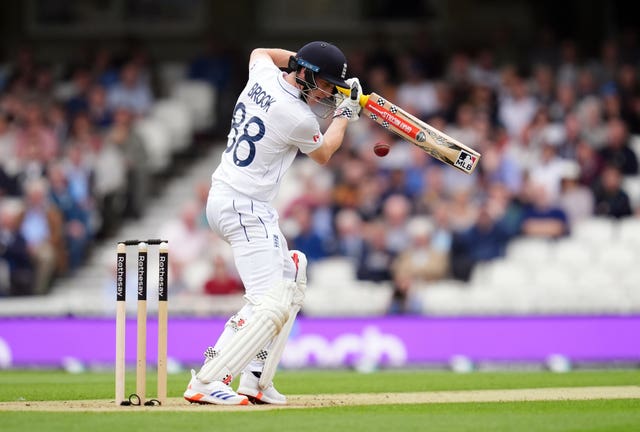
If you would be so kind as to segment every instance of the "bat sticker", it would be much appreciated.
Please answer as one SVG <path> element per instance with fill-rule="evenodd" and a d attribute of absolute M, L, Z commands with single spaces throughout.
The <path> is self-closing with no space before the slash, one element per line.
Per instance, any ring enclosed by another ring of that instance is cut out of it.
<path fill-rule="evenodd" d="M 469 173 L 472 169 L 476 160 L 476 157 L 464 151 L 460 151 L 460 153 L 455 163 L 455 166 L 459 167 L 465 171 Z"/>

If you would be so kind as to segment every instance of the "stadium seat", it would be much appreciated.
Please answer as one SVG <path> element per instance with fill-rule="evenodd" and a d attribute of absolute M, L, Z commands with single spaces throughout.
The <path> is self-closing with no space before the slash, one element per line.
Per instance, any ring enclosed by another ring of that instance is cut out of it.
<path fill-rule="evenodd" d="M 168 96 L 172 94 L 173 89 L 177 83 L 182 81 L 186 78 L 188 65 L 184 62 L 174 61 L 163 62 L 158 65 L 158 75 L 160 83 L 160 90 L 163 96 Z"/>
<path fill-rule="evenodd" d="M 175 84 L 172 91 L 171 97 L 181 101 L 186 104 L 191 112 L 195 131 L 202 132 L 215 126 L 216 121 L 215 116 L 216 90 L 209 84 L 203 81 L 195 80 L 184 80 Z"/>
<path fill-rule="evenodd" d="M 430 286 L 426 286 L 416 290 L 416 296 L 421 305 L 424 314 L 437 316 L 458 315 L 462 313 L 465 308 L 464 304 L 469 297 L 469 292 L 460 285 L 456 284 L 441 283 Z"/>
<path fill-rule="evenodd" d="M 169 129 L 163 122 L 156 118 L 147 117 L 141 119 L 136 122 L 134 127 L 136 132 L 141 136 L 149 156 L 149 162 L 152 172 L 156 174 L 168 168 L 172 156 L 171 137 Z"/>
<path fill-rule="evenodd" d="M 613 219 L 602 217 L 594 217 L 578 221 L 573 225 L 572 230 L 571 237 L 581 242 L 593 245 L 597 245 L 601 248 L 612 243 L 615 239 L 615 223 Z"/>
<path fill-rule="evenodd" d="M 629 197 L 631 204 L 633 208 L 640 208 L 640 175 L 636 175 L 634 176 L 624 176 L 622 182 L 622 187 Z"/>
<path fill-rule="evenodd" d="M 637 248 L 633 247 L 621 242 L 619 242 L 610 247 L 599 249 L 597 254 L 598 258 L 598 264 L 600 268 L 613 274 L 619 274 L 629 270 L 632 267 L 640 264 L 640 253 Z"/>
<path fill-rule="evenodd" d="M 351 260 L 344 258 L 337 257 L 322 260 L 314 263 L 310 263 L 308 271 L 309 279 L 308 285 L 312 289 L 320 289 L 330 291 L 338 291 L 353 285 L 356 281 L 355 269 Z"/>
<path fill-rule="evenodd" d="M 572 289 L 573 288 L 576 275 L 576 271 L 571 271 L 561 264 L 551 264 L 537 268 L 534 273 L 533 282 L 535 289 L 544 291 L 549 290 L 555 291 Z"/>
<path fill-rule="evenodd" d="M 163 122 L 167 127 L 171 134 L 171 146 L 174 152 L 182 151 L 189 147 L 192 141 L 193 123 L 192 115 L 188 107 L 184 102 L 174 99 L 163 99 L 155 103 L 151 111 L 151 117 L 156 118 Z"/>
<path fill-rule="evenodd" d="M 511 261 L 509 258 L 502 260 L 497 260 L 493 261 L 487 273 L 487 280 L 486 284 L 490 289 L 507 290 L 519 290 L 526 289 L 530 286 L 535 267 L 530 267 L 523 263 Z"/>
<path fill-rule="evenodd" d="M 513 240 L 507 245 L 506 256 L 508 260 L 523 264 L 534 265 L 543 265 L 550 260 L 551 245 L 548 239 L 520 237 Z"/>
<path fill-rule="evenodd" d="M 631 217 L 629 218 L 621 219 L 618 223 L 618 240 L 622 243 L 627 244 L 632 247 L 639 248 L 640 250 L 640 218 L 636 217 Z"/>
<path fill-rule="evenodd" d="M 588 247 L 581 243 L 568 237 L 567 239 L 558 240 L 551 248 L 553 262 L 561 265 L 566 266 L 567 270 L 572 269 L 577 270 L 592 265 L 595 259 L 594 252 L 594 248 Z"/>
<path fill-rule="evenodd" d="M 640 160 L 640 135 L 632 135 L 630 139 L 630 146 L 636 155 L 637 159 Z"/>

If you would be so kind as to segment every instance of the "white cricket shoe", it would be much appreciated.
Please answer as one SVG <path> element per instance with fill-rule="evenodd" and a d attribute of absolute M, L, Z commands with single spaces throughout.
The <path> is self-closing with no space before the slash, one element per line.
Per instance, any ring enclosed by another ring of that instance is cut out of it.
<path fill-rule="evenodd" d="M 265 389 L 260 389 L 259 384 L 259 378 L 250 372 L 244 371 L 241 375 L 240 382 L 238 388 L 238 392 L 240 395 L 244 395 L 248 397 L 250 401 L 256 404 L 264 404 L 285 405 L 287 402 L 287 398 L 276 390 L 272 383 Z"/>
<path fill-rule="evenodd" d="M 192 377 L 184 394 L 184 398 L 191 403 L 225 405 L 249 405 L 249 401 L 247 397 L 236 393 L 231 387 L 220 381 L 214 381 L 207 384 L 203 383 L 197 379 L 195 370 L 191 370 Z"/>

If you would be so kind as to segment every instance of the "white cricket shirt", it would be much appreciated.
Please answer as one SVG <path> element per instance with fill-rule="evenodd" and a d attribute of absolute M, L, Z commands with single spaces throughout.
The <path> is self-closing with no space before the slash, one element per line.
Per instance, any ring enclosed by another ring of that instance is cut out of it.
<path fill-rule="evenodd" d="M 306 154 L 318 148 L 322 143 L 323 137 L 317 119 L 305 102 L 300 99 L 300 90 L 285 81 L 283 72 L 270 61 L 260 59 L 251 65 L 247 84 L 238 99 L 233 113 L 231 129 L 228 135 L 227 147 L 221 158 L 221 162 L 211 177 L 214 183 L 222 182 L 234 190 L 255 200 L 268 202 L 274 199 L 277 194 L 281 179 L 294 160 L 298 150 Z"/>

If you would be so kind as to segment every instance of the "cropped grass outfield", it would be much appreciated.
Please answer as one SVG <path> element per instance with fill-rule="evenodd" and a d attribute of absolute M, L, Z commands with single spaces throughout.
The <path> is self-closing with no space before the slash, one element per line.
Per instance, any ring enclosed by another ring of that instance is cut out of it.
<path fill-rule="evenodd" d="M 257 410 L 249 407 L 238 412 L 215 411 L 206 407 L 194 412 L 142 411 L 136 407 L 125 407 L 115 412 L 81 412 L 6 411 L 0 407 L 0 431 L 143 431 L 279 431 L 588 431 L 640 431 L 640 399 L 599 399 L 575 401 L 501 402 L 374 405 L 291 409 Z M 410 370 L 360 374 L 349 371 L 282 372 L 277 377 L 278 388 L 286 394 L 309 395 L 315 394 L 417 392 L 464 390 L 613 386 L 640 386 L 640 370 L 582 371 L 560 374 L 545 372 L 481 372 L 466 374 Z M 59 371 L 0 371 L 0 402 L 31 401 L 113 400 L 113 373 L 93 373 L 71 374 Z M 180 397 L 189 377 L 188 372 L 169 376 L 169 397 Z M 127 393 L 133 392 L 133 375 L 128 375 Z M 147 383 L 148 392 L 154 394 L 155 382 L 150 378 Z"/>

